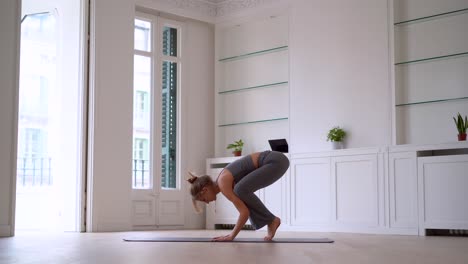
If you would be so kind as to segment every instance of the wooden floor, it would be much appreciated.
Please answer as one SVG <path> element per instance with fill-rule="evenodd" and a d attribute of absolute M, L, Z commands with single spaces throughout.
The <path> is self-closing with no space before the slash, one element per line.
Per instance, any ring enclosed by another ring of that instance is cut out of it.
<path fill-rule="evenodd" d="M 213 263 L 220 264 L 239 263 L 243 264 L 258 263 L 266 263 L 270 264 L 281 263 L 291 264 L 302 263 L 325 263 L 362 264 L 366 263 L 379 264 L 402 264 L 406 263 L 413 264 L 423 263 L 428 264 L 464 264 L 468 263 L 468 237 L 429 237 L 407 236 L 373 235 L 334 233 L 280 232 L 277 237 L 326 237 L 336 240 L 333 244 L 290 244 L 242 243 L 187 243 L 123 242 L 122 238 L 139 236 L 146 237 L 150 236 L 179 237 L 210 237 L 228 233 L 224 231 L 155 231 L 153 232 L 106 233 L 55 233 L 51 234 L 18 232 L 14 238 L 0 238 L 0 263 L 113 263 L 129 263 L 133 264 L 148 263 L 170 264 L 175 263 L 193 264 L 198 263 L 202 264 Z M 262 231 L 242 231 L 239 237 L 263 237 L 266 233 Z"/>

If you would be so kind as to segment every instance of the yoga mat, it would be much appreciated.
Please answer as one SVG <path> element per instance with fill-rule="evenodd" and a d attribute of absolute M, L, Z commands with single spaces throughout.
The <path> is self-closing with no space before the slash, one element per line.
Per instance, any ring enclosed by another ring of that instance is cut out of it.
<path fill-rule="evenodd" d="M 264 241 L 263 238 L 237 238 L 232 241 L 225 241 L 220 243 L 230 243 L 228 242 L 235 243 L 333 243 L 334 241 L 327 238 L 275 238 L 271 241 Z M 188 237 L 152 237 L 150 238 L 125 238 L 122 240 L 129 242 L 212 242 L 212 238 Z M 217 241 L 213 243 L 218 243 Z"/>

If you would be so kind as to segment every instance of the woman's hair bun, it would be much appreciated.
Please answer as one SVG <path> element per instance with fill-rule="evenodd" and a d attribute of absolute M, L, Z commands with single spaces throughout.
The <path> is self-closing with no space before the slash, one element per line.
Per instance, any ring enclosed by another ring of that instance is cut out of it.
<path fill-rule="evenodd" d="M 195 182 L 198 177 L 194 176 L 196 177 L 192 177 L 186 180 L 188 181 L 188 182 L 192 184 Z"/>
<path fill-rule="evenodd" d="M 190 176 L 190 178 L 186 180 L 190 183 L 191 184 L 192 184 L 196 181 L 198 177 L 194 174 L 192 172 L 188 172 Z"/>

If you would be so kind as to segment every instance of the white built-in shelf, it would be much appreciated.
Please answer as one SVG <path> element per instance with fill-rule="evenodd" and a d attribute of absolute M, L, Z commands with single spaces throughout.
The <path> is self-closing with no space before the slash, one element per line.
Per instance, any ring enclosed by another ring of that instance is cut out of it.
<path fill-rule="evenodd" d="M 415 63 L 433 61 L 438 60 L 449 59 L 466 56 L 468 55 L 468 52 L 464 52 L 462 53 L 450 54 L 448 55 L 440 56 L 425 58 L 414 60 L 401 62 L 395 63 L 395 66 L 401 65 L 405 65 Z"/>
<path fill-rule="evenodd" d="M 252 121 L 244 122 L 234 123 L 226 124 L 222 124 L 218 126 L 220 127 L 234 126 L 239 125 L 251 124 L 258 123 L 271 122 L 284 120 L 288 120 L 287 116 L 282 118 L 271 119 L 261 120 Z"/>
<path fill-rule="evenodd" d="M 423 22 L 435 19 L 438 19 L 450 16 L 456 15 L 463 14 L 468 12 L 468 8 L 463 8 L 465 9 L 456 10 L 448 12 L 437 14 L 429 16 L 422 17 L 394 23 L 395 26 L 399 26 L 410 25 L 408 24 Z"/>
<path fill-rule="evenodd" d="M 269 49 L 257 51 L 240 55 L 219 59 L 220 63 L 222 61 L 228 61 L 246 58 L 249 57 L 264 54 L 274 52 L 282 51 L 287 49 L 289 47 L 287 46 L 279 46 L 281 47 L 277 47 Z"/>
<path fill-rule="evenodd" d="M 422 104 L 436 103 L 443 102 L 454 101 L 463 100 L 467 100 L 468 98 L 468 97 L 460 97 L 458 98 L 454 98 L 442 99 L 426 101 L 422 101 L 409 103 L 396 104 L 397 107 L 402 106 L 406 106 Z"/>
<path fill-rule="evenodd" d="M 288 84 L 288 82 L 287 81 L 283 82 L 280 82 L 268 84 L 261 85 L 249 87 L 237 89 L 230 90 L 217 92 L 220 94 L 224 94 L 236 92 L 239 92 L 247 90 L 262 88 L 266 88 L 273 87 L 281 85 Z"/>

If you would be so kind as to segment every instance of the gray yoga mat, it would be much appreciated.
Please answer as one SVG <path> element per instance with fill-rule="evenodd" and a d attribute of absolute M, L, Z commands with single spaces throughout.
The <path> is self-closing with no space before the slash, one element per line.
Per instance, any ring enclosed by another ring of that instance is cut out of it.
<path fill-rule="evenodd" d="M 229 243 L 227 242 L 236 243 L 333 243 L 334 241 L 327 238 L 276 238 L 271 241 L 264 241 L 263 238 L 237 238 L 232 241 L 221 242 L 224 243 Z M 152 237 L 150 238 L 125 238 L 122 240 L 129 242 L 212 242 L 212 238 L 188 237 Z"/>

